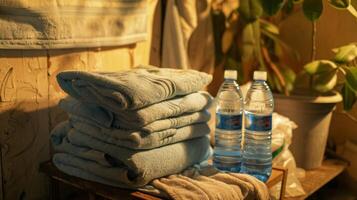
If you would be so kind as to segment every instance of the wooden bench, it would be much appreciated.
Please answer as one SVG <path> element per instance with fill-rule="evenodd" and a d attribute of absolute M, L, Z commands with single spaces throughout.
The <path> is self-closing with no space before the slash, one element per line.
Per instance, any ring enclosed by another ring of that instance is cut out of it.
<path fill-rule="evenodd" d="M 142 200 L 160 200 L 160 198 L 137 191 L 133 190 L 128 190 L 110 186 L 86 180 L 76 177 L 68 175 L 60 171 L 50 162 L 47 162 L 40 165 L 40 171 L 46 174 L 50 177 L 50 194 L 51 200 L 57 200 L 59 196 L 59 184 L 65 184 L 76 188 L 82 190 L 88 194 L 88 199 L 93 200 L 98 197 L 111 200 L 141 199 Z M 267 185 L 269 188 L 282 181 L 282 189 L 280 195 L 282 197 L 284 196 L 286 180 L 287 176 L 287 170 L 280 168 L 273 168 L 272 174 L 270 178 L 267 182 Z"/>
<path fill-rule="evenodd" d="M 301 179 L 300 180 L 301 183 L 303 188 L 306 193 L 305 195 L 297 197 L 291 198 L 285 198 L 288 200 L 300 200 L 305 199 L 329 182 L 344 171 L 347 167 L 348 166 L 348 162 L 340 160 L 332 159 L 328 160 L 325 160 L 322 164 L 322 166 L 316 169 L 306 171 L 305 178 Z"/>

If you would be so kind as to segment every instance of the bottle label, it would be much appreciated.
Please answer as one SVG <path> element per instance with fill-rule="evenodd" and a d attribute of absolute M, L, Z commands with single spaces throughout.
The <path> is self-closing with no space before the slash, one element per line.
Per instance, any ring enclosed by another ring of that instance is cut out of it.
<path fill-rule="evenodd" d="M 216 116 L 216 128 L 227 130 L 241 130 L 242 126 L 242 114 L 230 115 L 217 113 Z"/>
<path fill-rule="evenodd" d="M 252 131 L 271 131 L 272 127 L 272 115 L 260 116 L 249 113 L 245 113 L 245 129 Z"/>

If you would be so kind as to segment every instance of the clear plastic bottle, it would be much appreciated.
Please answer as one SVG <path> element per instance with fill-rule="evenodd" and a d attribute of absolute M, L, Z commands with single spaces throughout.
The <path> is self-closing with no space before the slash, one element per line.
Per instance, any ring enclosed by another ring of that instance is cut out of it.
<path fill-rule="evenodd" d="M 254 71 L 254 80 L 245 98 L 244 111 L 244 141 L 243 150 L 242 167 L 241 172 L 252 175 L 264 182 L 270 177 L 272 168 L 271 138 L 272 120 L 272 115 L 274 108 L 273 96 L 266 82 L 267 77 L 267 73 L 262 71 Z"/>
<path fill-rule="evenodd" d="M 224 76 L 225 80 L 221 86 L 217 94 L 216 101 L 217 106 L 216 109 L 216 120 L 215 139 L 215 143 L 213 159 L 213 164 L 217 169 L 225 171 L 236 172 L 240 172 L 241 162 L 241 151 L 242 129 L 243 100 L 242 94 L 238 84 L 236 81 L 237 77 L 237 71 L 233 70 L 225 70 Z"/>

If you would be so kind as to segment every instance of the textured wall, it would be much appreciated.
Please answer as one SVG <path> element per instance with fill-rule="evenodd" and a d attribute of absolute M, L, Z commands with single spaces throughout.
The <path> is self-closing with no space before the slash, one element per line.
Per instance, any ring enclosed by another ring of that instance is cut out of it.
<path fill-rule="evenodd" d="M 66 114 L 56 107 L 57 101 L 65 95 L 56 83 L 56 73 L 67 69 L 96 70 L 124 70 L 139 64 L 149 64 L 149 59 L 154 60 L 159 56 L 149 54 L 152 45 L 156 48 L 154 52 L 159 52 L 157 44 L 158 40 L 152 41 L 151 35 L 147 41 L 123 47 L 99 49 L 57 50 L 40 50 L 36 51 L 26 50 L 0 50 L 0 166 L 0 187 L 0 200 L 31 199 L 47 199 L 48 191 L 48 184 L 46 176 L 38 171 L 40 163 L 50 159 L 49 132 L 56 124 L 66 118 Z M 153 16 L 160 17 L 154 14 L 157 10 L 157 0 L 148 0 L 150 5 L 148 10 L 150 14 L 148 26 L 149 34 L 153 28 Z"/>
<path fill-rule="evenodd" d="M 29 193 L 38 194 L 44 194 L 47 188 L 37 186 L 45 181 L 43 176 L 38 175 L 38 165 L 35 161 L 42 161 L 48 158 L 48 140 L 49 122 L 47 109 L 49 100 L 48 92 L 47 65 L 47 58 L 44 52 L 40 53 L 34 57 L 31 56 L 32 53 L 23 51 L 11 52 L 11 56 L 8 52 L 0 51 L 0 83 L 1 87 L 0 104 L 0 136 L 2 168 L 3 193 L 7 199 L 19 199 Z M 23 57 L 19 59 L 18 54 Z"/>

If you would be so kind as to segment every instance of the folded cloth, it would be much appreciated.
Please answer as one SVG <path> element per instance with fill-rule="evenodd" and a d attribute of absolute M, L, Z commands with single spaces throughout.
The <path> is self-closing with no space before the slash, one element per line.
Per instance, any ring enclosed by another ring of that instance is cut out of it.
<path fill-rule="evenodd" d="M 79 116 L 105 127 L 110 127 L 130 129 L 137 129 L 149 124 L 157 120 L 170 118 L 187 113 L 197 112 L 209 107 L 212 100 L 212 97 L 206 92 L 201 91 L 201 92 L 192 93 L 185 96 L 178 97 L 170 100 L 160 102 L 144 108 L 135 110 L 124 110 L 120 112 L 114 113 L 97 105 L 93 104 L 84 103 L 73 98 L 67 98 L 63 99 L 59 102 L 59 106 L 67 112 L 74 115 Z M 173 122 L 168 120 L 166 121 Z"/>
<path fill-rule="evenodd" d="M 205 169 L 199 171 L 195 168 L 190 168 L 179 174 L 170 175 L 166 177 L 155 179 L 148 184 L 138 189 L 144 192 L 154 195 L 177 200 L 189 199 L 216 200 L 235 200 L 246 199 L 269 200 L 269 192 L 266 185 L 254 177 L 246 174 L 230 173 L 219 172 L 210 166 Z M 88 180 L 114 186 L 129 188 L 126 184 L 117 180 L 127 179 L 125 169 L 112 167 L 105 167 L 95 162 L 88 160 L 66 153 L 56 153 L 53 157 L 53 162 L 58 169 L 70 175 L 79 177 Z"/>
<path fill-rule="evenodd" d="M 66 71 L 62 72 L 57 75 L 57 81 L 63 90 L 70 95 L 85 102 L 95 103 L 115 112 L 119 112 L 125 109 L 131 110 L 141 108 L 176 96 L 183 95 L 198 91 L 211 82 L 212 76 L 205 73 L 192 70 L 181 70 L 165 68 L 159 68 L 143 66 L 128 71 L 114 72 L 96 72 L 74 71 Z"/>
<path fill-rule="evenodd" d="M 207 123 L 199 123 L 186 126 L 178 128 L 173 128 L 165 129 L 154 132 L 147 132 L 144 130 L 134 131 L 136 130 L 125 130 L 109 128 L 102 127 L 87 123 L 84 122 L 74 116 L 70 116 L 70 125 L 74 127 L 73 132 L 80 132 L 103 142 L 132 149 L 150 149 L 174 143 L 190 139 L 204 136 L 210 134 L 210 129 Z"/>
<path fill-rule="evenodd" d="M 91 149 L 87 147 L 79 147 L 72 145 L 69 141 L 67 137 L 67 133 L 73 128 L 66 122 L 62 122 L 59 124 L 52 130 L 50 138 L 55 151 L 60 152 L 69 153 L 73 153 L 76 155 L 80 156 L 84 159 L 89 160 L 96 162 L 105 167 L 111 167 L 114 162 L 110 163 L 108 162 L 111 160 L 115 160 L 113 159 L 108 159 L 109 157 L 104 153 Z"/>
<path fill-rule="evenodd" d="M 75 116 L 80 117 L 84 120 L 87 120 L 87 123 L 96 124 L 101 126 L 108 127 L 108 128 L 113 127 L 114 119 L 114 113 L 99 106 L 94 104 L 85 103 L 77 100 L 71 97 L 66 97 L 68 98 L 61 99 L 59 102 L 58 106 L 66 112 L 71 115 Z"/>
<path fill-rule="evenodd" d="M 150 184 L 157 190 L 148 190 L 147 192 L 154 194 L 156 193 L 176 200 L 189 199 L 212 200 L 219 200 L 221 199 L 228 200 L 251 199 L 266 200 L 270 199 L 268 190 L 265 184 L 254 177 L 246 174 L 220 172 L 216 170 L 211 165 L 203 169 L 198 170 L 194 168 L 187 170 L 181 174 L 170 175 L 170 176 L 153 180 Z"/>
<path fill-rule="evenodd" d="M 52 161 L 57 168 L 61 171 L 72 176 L 75 176 L 83 179 L 108 185 L 121 187 L 128 188 L 124 183 L 117 182 L 120 180 L 126 180 L 125 170 L 121 168 L 116 168 L 103 166 L 95 162 L 77 157 L 70 154 L 64 153 L 57 153 L 53 155 Z M 112 180 L 116 178 L 118 180 Z"/>
<path fill-rule="evenodd" d="M 109 176 L 119 184 L 124 184 L 128 187 L 138 187 L 146 184 L 153 179 L 181 172 L 188 167 L 208 159 L 210 152 L 209 137 L 202 137 L 149 150 L 143 151 L 134 151 L 126 148 L 122 148 L 116 145 L 110 144 L 97 140 L 90 136 L 79 132 L 69 131 L 66 135 L 65 131 L 68 130 L 68 123 L 63 123 L 56 132 L 52 132 L 51 139 L 55 151 L 72 155 L 72 157 L 66 157 L 66 159 L 61 159 L 57 158 L 53 160 L 55 165 L 61 170 L 75 176 L 80 176 L 68 170 L 75 168 L 100 177 L 108 179 Z M 88 161 L 85 166 L 80 165 L 80 160 Z M 72 167 L 64 169 L 63 165 Z M 120 168 L 116 170 L 110 169 L 113 167 Z M 74 155 L 78 160 L 71 159 Z M 63 146 L 62 143 L 68 143 Z M 108 165 L 113 166 L 108 168 Z"/>

